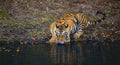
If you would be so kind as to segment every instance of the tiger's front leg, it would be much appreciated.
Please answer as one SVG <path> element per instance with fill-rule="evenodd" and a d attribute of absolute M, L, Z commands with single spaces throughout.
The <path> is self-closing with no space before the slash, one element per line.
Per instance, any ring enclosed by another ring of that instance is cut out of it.
<path fill-rule="evenodd" d="M 83 33 L 83 31 L 79 31 L 81 32 L 78 32 L 73 35 L 74 39 L 78 39 Z"/>
<path fill-rule="evenodd" d="M 51 40 L 50 38 L 49 43 L 56 43 L 56 36 L 54 35 L 52 35 Z"/>

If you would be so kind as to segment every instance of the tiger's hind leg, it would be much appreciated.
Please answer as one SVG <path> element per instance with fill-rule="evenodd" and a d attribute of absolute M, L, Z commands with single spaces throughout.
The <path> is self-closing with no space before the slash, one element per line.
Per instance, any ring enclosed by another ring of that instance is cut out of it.
<path fill-rule="evenodd" d="M 83 34 L 83 31 L 81 31 L 76 33 L 72 36 L 74 37 L 72 38 L 77 39 Z"/>

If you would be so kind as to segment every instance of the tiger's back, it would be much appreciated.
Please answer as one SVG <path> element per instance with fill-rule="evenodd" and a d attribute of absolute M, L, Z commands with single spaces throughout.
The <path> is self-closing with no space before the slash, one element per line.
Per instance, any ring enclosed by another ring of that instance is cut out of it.
<path fill-rule="evenodd" d="M 96 15 L 98 14 L 102 14 L 104 16 L 102 18 L 95 20 L 91 20 L 89 19 L 91 18 L 86 15 L 82 13 L 68 13 L 63 16 L 64 19 L 72 19 L 76 25 L 77 23 L 78 26 L 82 26 L 82 28 L 84 28 L 88 26 L 89 25 L 91 25 L 99 23 L 103 20 L 104 20 L 106 16 L 103 12 L 99 11 L 98 12 L 97 10 Z"/>

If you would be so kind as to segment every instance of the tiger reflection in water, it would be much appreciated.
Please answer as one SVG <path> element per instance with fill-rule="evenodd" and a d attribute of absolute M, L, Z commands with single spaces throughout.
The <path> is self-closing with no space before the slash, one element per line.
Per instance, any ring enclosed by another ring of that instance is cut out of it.
<path fill-rule="evenodd" d="M 61 45 L 51 44 L 51 49 L 50 54 L 51 52 L 51 58 L 52 62 L 59 65 L 59 64 L 62 65 L 81 65 L 84 60 L 83 52 L 82 45 L 81 44 L 67 45 Z"/>

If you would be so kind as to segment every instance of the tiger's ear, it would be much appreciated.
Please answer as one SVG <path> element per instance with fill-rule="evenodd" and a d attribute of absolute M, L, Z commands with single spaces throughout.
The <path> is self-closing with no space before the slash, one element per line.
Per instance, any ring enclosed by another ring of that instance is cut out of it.
<path fill-rule="evenodd" d="M 65 28 L 69 27 L 68 26 L 68 24 L 65 24 Z"/>
<path fill-rule="evenodd" d="M 59 27 L 56 23 L 56 28 L 60 28 Z"/>

